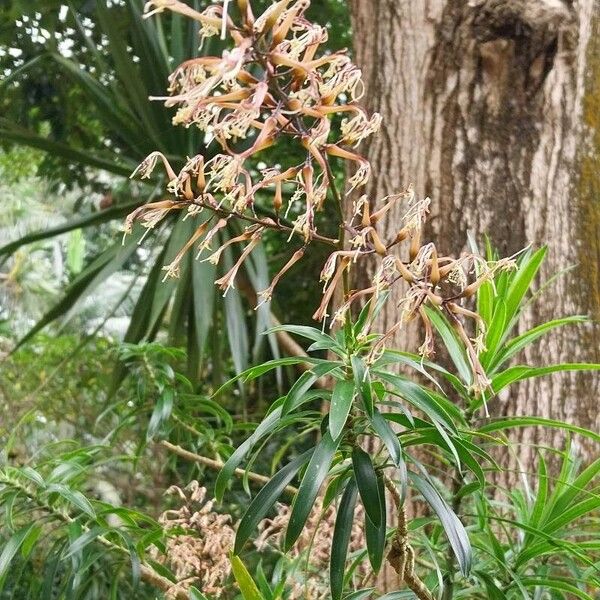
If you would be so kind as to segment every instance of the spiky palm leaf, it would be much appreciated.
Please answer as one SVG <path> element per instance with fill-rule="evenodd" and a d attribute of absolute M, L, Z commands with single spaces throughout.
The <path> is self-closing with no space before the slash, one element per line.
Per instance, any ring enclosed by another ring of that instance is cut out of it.
<path fill-rule="evenodd" d="M 36 58 L 0 83 L 0 94 L 5 93 L 10 84 L 45 62 L 69 77 L 90 103 L 90 113 L 98 119 L 108 141 L 101 152 L 59 142 L 0 118 L 0 138 L 48 152 L 60 157 L 81 169 L 91 168 L 106 171 L 116 181 L 130 174 L 140 160 L 155 150 L 161 150 L 175 165 L 184 163 L 187 155 L 196 154 L 203 144 L 197 130 L 172 127 L 171 112 L 159 103 L 149 101 L 148 96 L 164 94 L 169 73 L 184 59 L 198 54 L 199 40 L 197 26 L 174 16 L 166 30 L 160 21 L 141 19 L 142 1 L 128 0 L 123 4 L 107 6 L 106 2 L 96 1 L 94 22 L 106 44 L 99 47 L 90 39 L 77 11 L 71 6 L 69 18 L 85 44 L 87 64 L 81 65 L 77 59 L 54 52 Z M 197 370 L 200 358 L 210 343 L 213 323 L 224 323 L 235 369 L 242 370 L 246 368 L 253 336 L 255 352 L 261 349 L 262 332 L 270 325 L 269 308 L 265 304 L 257 313 L 253 322 L 249 320 L 244 300 L 235 289 L 223 301 L 215 294 L 208 271 L 214 267 L 189 259 L 183 263 L 180 280 L 162 284 L 162 267 L 168 263 L 188 235 L 188 221 L 173 220 L 146 238 L 144 248 L 163 247 L 165 251 L 150 253 L 152 260 L 145 259 L 145 282 L 134 309 L 125 340 L 131 343 L 153 338 L 165 322 L 169 322 L 169 342 L 173 344 L 187 342 L 191 375 Z M 95 290 L 100 289 L 116 270 L 133 261 L 143 262 L 136 241 L 130 239 L 122 248 L 120 239 L 95 257 L 71 283 L 60 300 L 21 340 L 20 345 L 51 322 L 62 319 L 72 308 Z M 53 228 L 28 234 L 0 247 L 0 263 L 24 245 L 77 229 L 95 227 L 102 223 L 121 219 L 136 207 L 154 198 L 163 186 L 135 188 L 121 184 L 127 197 L 105 210 L 94 211 Z M 251 287 L 265 288 L 268 284 L 265 252 L 253 253 L 251 264 L 244 275 Z M 276 352 L 276 344 L 271 340 L 271 349 Z"/>

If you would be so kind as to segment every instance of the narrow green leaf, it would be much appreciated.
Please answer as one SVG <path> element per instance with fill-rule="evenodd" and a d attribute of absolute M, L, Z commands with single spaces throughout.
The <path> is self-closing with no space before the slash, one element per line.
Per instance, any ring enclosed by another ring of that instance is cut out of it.
<path fill-rule="evenodd" d="M 455 514 L 432 484 L 423 478 L 413 472 L 409 472 L 409 476 L 412 482 L 437 515 L 440 521 L 455 555 L 461 571 L 465 577 L 469 572 L 471 567 L 472 557 L 472 551 L 468 535 L 463 525 Z"/>
<path fill-rule="evenodd" d="M 556 428 L 574 432 L 594 440 L 600 443 L 600 435 L 590 430 L 564 422 L 540 417 L 527 417 L 515 416 L 504 419 L 504 418 L 495 420 L 480 427 L 478 431 L 482 433 L 487 434 L 497 431 L 519 427 L 532 426 L 538 426 Z"/>
<path fill-rule="evenodd" d="M 489 600 L 506 600 L 506 594 L 498 586 L 491 575 L 484 571 L 478 570 L 473 573 L 483 581 Z"/>
<path fill-rule="evenodd" d="M 246 542 L 283 492 L 286 486 L 289 485 L 301 467 L 305 464 L 312 452 L 311 449 L 292 461 L 271 478 L 269 482 L 263 487 L 253 500 L 240 521 L 236 535 L 234 549 L 234 554 L 239 554 Z"/>
<path fill-rule="evenodd" d="M 327 362 L 316 365 L 309 371 L 305 371 L 296 381 L 289 390 L 282 407 L 282 417 L 293 411 L 298 406 L 301 399 L 306 393 L 315 383 L 319 379 L 325 375 L 332 372 L 339 367 L 339 363 L 331 362 Z"/>
<path fill-rule="evenodd" d="M 492 282 L 486 280 L 480 287 L 477 292 L 477 312 L 482 318 L 488 327 L 490 325 L 493 313 L 494 305 L 494 291 Z"/>
<path fill-rule="evenodd" d="M 381 506 L 379 495 L 378 480 L 370 456 L 359 447 L 354 447 L 352 451 L 352 460 L 354 472 L 361 498 L 363 504 L 368 517 L 376 527 L 380 526 L 382 521 Z"/>
<path fill-rule="evenodd" d="M 103 157 L 100 153 L 72 147 L 17 127 L 13 124 L 8 124 L 4 119 L 0 119 L 0 138 L 6 141 L 11 141 L 29 147 L 38 149 L 64 159 L 78 165 L 95 167 L 116 175 L 129 176 L 136 165 L 132 162 L 125 162 L 122 157 Z"/>
<path fill-rule="evenodd" d="M 540 523 L 542 515 L 545 509 L 548 496 L 548 476 L 546 463 L 543 456 L 540 452 L 539 456 L 538 477 L 538 486 L 535 501 L 532 508 L 530 522 L 533 527 L 538 527 Z"/>
<path fill-rule="evenodd" d="M 548 522 L 544 523 L 544 533 L 555 533 L 568 525 L 570 526 L 583 516 L 594 512 L 600 510 L 600 496 L 592 496 L 567 508 L 558 516 Z"/>
<path fill-rule="evenodd" d="M 140 135 L 141 125 L 134 114 L 130 111 L 125 103 L 115 102 L 115 95 L 108 92 L 106 86 L 82 69 L 80 65 L 70 59 L 58 54 L 51 53 L 51 56 L 62 68 L 75 83 L 80 86 L 89 97 L 97 113 L 107 126 L 113 130 L 129 145 L 138 152 L 144 153 L 144 137 Z"/>
<path fill-rule="evenodd" d="M 135 241 L 130 239 L 124 247 L 119 242 L 97 256 L 73 281 L 65 291 L 62 297 L 19 341 L 13 349 L 13 352 L 24 344 L 47 325 L 58 318 L 62 318 L 64 323 L 73 314 L 82 297 L 95 289 L 121 267 L 137 248 Z"/>
<path fill-rule="evenodd" d="M 141 203 L 138 200 L 122 204 L 75 219 L 66 222 L 56 226 L 32 232 L 22 236 L 15 240 L 6 244 L 0 248 L 0 256 L 10 255 L 21 247 L 32 243 L 38 241 L 51 238 L 78 229 L 96 226 L 114 220 L 119 220 L 134 210 Z"/>
<path fill-rule="evenodd" d="M 280 325 L 270 328 L 266 333 L 275 333 L 280 331 L 284 331 L 290 333 L 312 340 L 314 342 L 321 342 L 325 344 L 332 344 L 340 348 L 335 339 L 315 328 L 306 326 L 286 325 Z"/>
<path fill-rule="evenodd" d="M 594 600 L 593 597 L 573 584 L 561 579 L 546 577 L 547 578 L 521 577 L 521 582 L 525 587 L 546 588 L 563 592 L 567 592 L 573 596 L 582 600 Z"/>
<path fill-rule="evenodd" d="M 363 359 L 357 355 L 353 355 L 351 358 L 352 367 L 356 388 L 362 399 L 365 410 L 369 416 L 372 416 L 374 411 L 373 396 L 369 371 Z"/>
<path fill-rule="evenodd" d="M 316 447 L 304 475 L 297 494 L 294 500 L 291 513 L 286 532 L 284 545 L 285 551 L 289 551 L 300 535 L 312 509 L 320 488 L 328 474 L 330 466 L 337 448 L 339 440 L 335 442 L 327 430 Z"/>
<path fill-rule="evenodd" d="M 12 560 L 19 550 L 24 541 L 36 525 L 35 523 L 30 523 L 17 531 L 8 539 L 0 555 L 0 586 L 2 586 Z"/>
<path fill-rule="evenodd" d="M 370 563 L 374 571 L 378 572 L 382 565 L 385 548 L 386 536 L 387 529 L 386 524 L 386 504 L 384 483 L 382 477 L 377 478 L 379 505 L 379 511 L 382 516 L 381 523 L 377 527 L 365 513 L 365 535 L 367 546 L 367 551 Z"/>
<path fill-rule="evenodd" d="M 226 324 L 229 346 L 234 364 L 236 373 L 240 373 L 247 368 L 250 353 L 248 333 L 244 308 L 240 294 L 237 290 L 233 289 L 227 293 L 224 300 L 225 304 L 225 310 Z"/>
<path fill-rule="evenodd" d="M 526 379 L 539 377 L 565 371 L 595 371 L 600 370 L 600 364 L 590 363 L 565 363 L 541 367 L 531 367 L 520 365 L 513 366 L 498 374 L 492 378 L 492 388 L 496 394 L 512 383 Z"/>
<path fill-rule="evenodd" d="M 233 574 L 244 599 L 245 600 L 264 600 L 251 576 L 242 561 L 238 556 L 231 554 L 230 558 Z"/>
<path fill-rule="evenodd" d="M 91 518 L 96 518 L 96 514 L 94 509 L 89 501 L 82 493 L 77 490 L 73 490 L 62 484 L 50 484 L 47 489 L 49 493 L 55 492 L 65 500 L 80 510 Z"/>
<path fill-rule="evenodd" d="M 195 331 L 198 347 L 201 355 L 206 347 L 209 333 L 212 326 L 213 316 L 213 309 L 216 295 L 214 283 L 215 277 L 215 266 L 208 262 L 202 262 L 199 260 L 193 260 L 192 265 L 193 301 Z"/>
<path fill-rule="evenodd" d="M 158 398 L 150 419 L 146 435 L 147 441 L 153 439 L 159 432 L 162 427 L 169 419 L 172 413 L 174 397 L 174 390 L 171 388 L 165 388 Z"/>
<path fill-rule="evenodd" d="M 362 309 L 353 327 L 354 335 L 356 338 L 361 334 L 363 329 L 367 323 L 367 321 L 371 322 L 374 320 L 384 307 L 389 296 L 389 290 L 379 294 L 375 304 L 373 306 L 373 299 L 369 300 Z"/>
<path fill-rule="evenodd" d="M 224 391 L 233 385 L 237 381 L 241 379 L 245 382 L 253 380 L 269 372 L 282 366 L 287 366 L 301 364 L 321 364 L 328 361 L 311 357 L 286 357 L 271 360 L 255 366 L 251 367 L 240 373 L 226 382 L 218 389 L 214 392 L 213 396 L 218 397 Z M 340 362 L 337 366 L 341 366 Z"/>
<path fill-rule="evenodd" d="M 516 273 L 511 277 L 511 281 L 506 294 L 506 318 L 508 324 L 514 321 L 517 315 L 522 301 L 541 265 L 547 252 L 547 247 L 542 247 L 525 260 L 522 260 Z"/>
<path fill-rule="evenodd" d="M 353 402 L 355 386 L 353 381 L 347 380 L 338 380 L 335 384 L 332 395 L 329 414 L 329 430 L 333 439 L 337 439 L 340 435 L 346 423 Z"/>
<path fill-rule="evenodd" d="M 157 129 L 160 125 L 160 119 L 156 119 L 156 108 L 148 101 L 149 91 L 144 85 L 138 66 L 133 62 L 124 37 L 119 26 L 115 12 L 101 2 L 96 4 L 97 9 L 96 14 L 98 22 L 108 39 L 111 57 L 114 62 L 117 76 L 120 84 L 126 92 L 128 99 L 128 104 L 135 107 L 142 123 L 145 132 L 158 148 L 162 150 L 163 146 L 160 133 Z"/>
<path fill-rule="evenodd" d="M 393 390 L 400 396 L 423 412 L 430 418 L 434 419 L 441 424 L 448 430 L 454 433 L 457 431 L 451 415 L 447 410 L 452 410 L 456 418 L 460 418 L 460 414 L 456 414 L 456 407 L 453 407 L 446 401 L 425 388 L 401 376 L 379 371 L 377 375 L 384 381 L 391 385 Z"/>
<path fill-rule="evenodd" d="M 384 444 L 385 445 L 394 464 L 397 468 L 401 468 L 403 463 L 402 450 L 398 437 L 392 428 L 378 410 L 375 409 L 371 422 L 373 428 Z"/>
<path fill-rule="evenodd" d="M 208 600 L 208 598 L 194 587 L 193 586 L 189 588 L 190 596 L 190 600 Z"/>
<path fill-rule="evenodd" d="M 23 540 L 21 546 L 21 554 L 24 558 L 28 558 L 35 545 L 43 531 L 42 526 L 38 523 L 34 523 L 34 527 L 29 530 L 29 531 Z"/>
<path fill-rule="evenodd" d="M 469 364 L 465 351 L 464 346 L 452 327 L 439 309 L 426 306 L 425 310 L 433 325 L 442 339 L 455 366 L 463 381 L 466 385 L 470 385 L 472 381 L 472 370 Z"/>
<path fill-rule="evenodd" d="M 154 288 L 154 292 L 152 296 L 151 307 L 148 319 L 145 325 L 146 332 L 145 336 L 150 336 L 156 330 L 162 319 L 168 304 L 171 299 L 179 280 L 175 278 L 164 278 L 165 272 L 165 267 L 170 264 L 186 242 L 192 236 L 194 229 L 194 225 L 192 219 L 184 220 L 184 215 L 180 215 L 174 223 L 171 230 L 166 246 L 166 252 L 160 257 L 161 267 L 160 283 Z M 174 313 L 171 317 L 173 321 L 178 320 L 178 315 Z M 183 273 L 182 281 L 186 281 L 185 273 Z"/>
<path fill-rule="evenodd" d="M 215 485 L 215 497 L 217 501 L 221 502 L 228 483 L 236 469 L 244 458 L 255 444 L 263 437 L 275 428 L 281 417 L 281 408 L 277 408 L 263 419 L 256 429 L 232 454 L 218 474 Z"/>
<path fill-rule="evenodd" d="M 558 478 L 565 482 L 563 491 L 560 492 L 553 507 L 552 513 L 557 516 L 563 513 L 571 503 L 592 480 L 600 474 L 600 457 L 581 472 L 571 483 L 567 483 L 563 477 Z"/>
<path fill-rule="evenodd" d="M 354 521 L 354 514 L 358 490 L 355 482 L 351 479 L 348 483 L 341 500 L 337 513 L 331 549 L 330 564 L 330 581 L 332 600 L 339 600 L 342 596 L 344 584 L 345 569 L 346 559 Z"/>
<path fill-rule="evenodd" d="M 44 479 L 36 470 L 29 466 L 25 466 L 19 470 L 19 474 L 25 477 L 36 484 L 36 485 L 44 489 L 45 485 Z"/>
<path fill-rule="evenodd" d="M 78 554 L 88 545 L 92 542 L 100 535 L 103 533 L 103 528 L 99 527 L 94 527 L 75 539 L 68 547 L 67 552 L 61 558 L 66 559 Z"/>
<path fill-rule="evenodd" d="M 586 323 L 590 320 L 584 316 L 573 316 L 554 320 L 542 324 L 529 330 L 507 342 L 502 350 L 490 363 L 490 369 L 494 370 L 509 359 L 547 333 L 557 328 L 572 324 Z"/>
<path fill-rule="evenodd" d="M 485 341 L 486 350 L 483 354 L 481 360 L 483 367 L 487 368 L 490 362 L 495 356 L 496 351 L 505 333 L 507 321 L 507 311 L 506 304 L 501 297 L 496 304 L 493 317 L 486 334 Z"/>

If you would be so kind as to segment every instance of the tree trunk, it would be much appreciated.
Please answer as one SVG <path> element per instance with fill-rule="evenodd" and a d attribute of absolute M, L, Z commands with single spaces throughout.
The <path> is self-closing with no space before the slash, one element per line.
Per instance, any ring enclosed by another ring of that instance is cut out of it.
<path fill-rule="evenodd" d="M 594 0 L 350 0 L 355 43 L 355 58 L 364 73 L 366 107 L 383 115 L 382 131 L 363 148 L 374 169 L 367 193 L 377 200 L 413 182 L 418 194 L 431 196 L 430 236 L 443 253 L 458 253 L 466 247 L 468 231 L 481 243 L 486 233 L 502 255 L 510 255 L 529 244 L 550 246 L 540 282 L 572 266 L 576 268 L 556 280 L 522 321 L 520 328 L 561 316 L 579 314 L 600 318 L 600 164 L 598 153 L 600 146 L 600 70 L 599 9 Z M 578 372 L 524 383 L 489 407 L 493 415 L 534 415 L 566 420 L 598 431 L 600 422 L 597 395 L 600 388 L 598 375 Z M 520 364 L 544 365 L 557 362 L 600 361 L 600 329 L 593 325 L 556 331 L 519 359 Z M 515 432 L 513 439 L 521 444 L 515 452 L 524 470 L 531 469 L 535 452 L 531 444 L 542 443 L 558 449 L 563 441 L 560 431 L 534 428 Z M 385 332 L 397 319 L 393 300 L 377 324 Z M 402 206 L 389 220 L 390 236 L 397 232 Z M 586 459 L 594 452 L 583 440 L 577 440 Z M 404 347 L 407 333 L 400 331 L 395 342 Z M 516 471 L 520 466 L 514 457 L 508 466 Z M 501 484 L 510 482 L 516 475 L 508 473 Z"/>

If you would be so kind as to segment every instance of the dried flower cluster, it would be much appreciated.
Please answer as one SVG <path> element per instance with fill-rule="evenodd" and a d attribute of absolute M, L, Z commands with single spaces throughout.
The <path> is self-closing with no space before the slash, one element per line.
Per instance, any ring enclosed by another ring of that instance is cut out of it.
<path fill-rule="evenodd" d="M 427 357 L 433 353 L 432 326 L 424 309 L 426 304 L 442 308 L 465 342 L 473 372 L 473 389 L 482 393 L 489 385 L 477 357 L 483 349 L 484 325 L 477 315 L 460 305 L 462 300 L 470 298 L 484 281 L 491 281 L 496 271 L 513 266 L 511 259 L 491 264 L 472 254 L 456 258 L 440 255 L 433 243 L 422 243 L 422 232 L 430 200 L 417 198 L 412 189 L 378 200 L 359 193 L 371 175 L 370 163 L 353 148 L 381 127 L 379 114 L 369 116 L 358 103 L 362 92 L 361 73 L 344 52 L 318 52 L 327 39 L 327 29 L 310 22 L 303 16 L 311 0 L 279 0 L 256 18 L 248 0 L 238 0 L 235 12 L 233 3 L 214 4 L 200 13 L 178 0 L 152 0 L 146 4 L 146 16 L 168 9 L 200 22 L 202 36 L 229 36 L 235 46 L 218 57 L 202 57 L 185 61 L 171 76 L 166 106 L 177 106 L 174 124 L 197 127 L 220 146 L 220 152 L 208 159 L 201 155 L 191 157 L 177 174 L 164 156 L 156 152 L 147 157 L 134 173 L 148 178 L 159 160 L 165 168 L 173 198 L 143 205 L 128 217 L 125 228 L 128 233 L 136 220 L 149 230 L 171 212 L 184 210 L 200 222 L 195 232 L 166 269 L 166 276 L 178 276 L 180 260 L 196 244 L 198 256 L 217 264 L 226 248 L 239 243 L 238 259 L 229 271 L 215 282 L 225 293 L 233 287 L 238 272 L 267 229 L 274 229 L 302 242 L 268 287 L 259 293 L 260 302 L 268 301 L 281 277 L 302 258 L 306 245 L 314 241 L 336 246 L 322 269 L 323 298 L 313 318 L 324 323 L 330 318 L 331 325 L 343 322 L 353 305 L 375 298 L 396 284 L 404 284 L 407 290 L 398 308 L 399 320 L 382 341 L 407 322 L 416 318 L 423 320 L 425 336 L 420 352 Z M 301 165 L 263 169 L 259 178 L 253 175 L 246 161 L 284 137 L 302 146 L 307 156 Z M 316 230 L 315 215 L 329 195 L 336 202 L 340 218 L 338 239 L 325 238 Z M 358 196 L 349 212 L 334 184 L 329 161 L 332 156 L 348 162 L 354 174 L 349 180 L 346 195 Z M 363 289 L 351 290 L 349 273 L 359 261 L 376 259 L 378 265 L 373 280 Z M 404 205 L 405 214 L 392 239 L 384 239 L 378 228 L 393 206 Z M 223 243 L 218 241 L 220 232 L 232 218 L 248 224 L 242 233 Z M 259 218 L 258 192 L 272 194 L 272 216 Z M 280 217 L 285 208 L 286 216 L 292 207 L 299 216 L 289 225 Z M 333 127 L 333 115 L 342 115 L 340 127 Z M 344 297 L 341 306 L 332 308 L 335 298 Z M 466 328 L 461 322 L 466 318 L 476 325 Z M 473 338 L 467 333 L 468 328 L 477 331 Z M 237 13 L 237 23 L 228 13 Z M 334 293 L 343 287 L 343 294 Z"/>
<path fill-rule="evenodd" d="M 218 599 L 224 593 L 224 586 L 231 570 L 228 554 L 232 550 L 235 533 L 230 523 L 230 516 L 213 512 L 213 500 L 206 501 L 206 489 L 199 486 L 198 481 L 193 481 L 183 490 L 176 486 L 170 487 L 166 493 L 180 498 L 183 504 L 179 509 L 166 511 L 160 516 L 159 520 L 168 536 L 165 555 L 156 557 L 166 563 L 176 576 L 178 582 L 169 591 L 167 597 L 175 598 L 179 592 L 187 590 L 191 586 L 197 583 L 201 584 L 203 591 Z"/>
<path fill-rule="evenodd" d="M 303 600 L 307 598 L 314 600 L 328 600 L 331 594 L 328 582 L 322 573 L 327 571 L 329 564 L 336 512 L 334 505 L 329 506 L 323 511 L 322 498 L 319 498 L 309 516 L 304 530 L 297 542 L 287 555 L 292 561 L 303 558 L 308 554 L 308 561 L 298 560 L 299 566 L 297 577 L 288 577 L 289 600 Z M 271 545 L 277 548 L 282 546 L 291 511 L 289 506 L 277 504 L 277 514 L 271 519 L 266 519 L 259 525 L 259 534 L 255 541 L 256 548 L 260 551 Z M 355 516 L 349 546 L 350 553 L 364 549 L 364 532 L 361 523 L 364 517 L 364 508 L 359 504 L 355 510 Z"/>

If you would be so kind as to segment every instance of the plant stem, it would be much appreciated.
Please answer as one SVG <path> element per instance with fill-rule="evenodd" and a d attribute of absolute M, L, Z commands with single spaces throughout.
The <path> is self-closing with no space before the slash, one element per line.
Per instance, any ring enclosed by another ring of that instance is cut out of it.
<path fill-rule="evenodd" d="M 214 470 L 219 470 L 223 468 L 224 463 L 189 451 L 179 446 L 164 440 L 160 442 L 162 446 L 180 457 L 190 461 L 199 463 Z M 269 477 L 250 471 L 248 472 L 238 467 L 233 473 L 241 477 L 247 476 L 251 480 L 257 483 L 264 484 L 270 481 Z M 289 485 L 284 488 L 285 492 L 291 495 L 295 495 L 299 489 Z"/>
<path fill-rule="evenodd" d="M 402 583 L 404 582 L 419 600 L 435 600 L 433 596 L 422 581 L 414 571 L 415 557 L 414 551 L 408 542 L 408 525 L 405 507 L 394 483 L 387 475 L 384 475 L 384 481 L 386 486 L 392 497 L 397 510 L 398 518 L 398 524 L 395 537 L 392 544 L 392 547 L 388 555 L 388 561 L 398 574 Z"/>
<path fill-rule="evenodd" d="M 271 219 L 266 220 L 253 217 L 249 215 L 233 211 L 230 211 L 222 207 L 217 207 L 196 198 L 194 201 L 178 200 L 182 205 L 199 206 L 203 207 L 224 218 L 233 217 L 258 225 L 262 227 L 279 231 L 285 231 L 291 234 L 302 236 L 303 234 L 292 227 L 285 225 L 280 222 L 278 223 Z M 336 246 L 339 241 L 316 233 L 312 233 L 312 240 L 326 244 Z"/>
<path fill-rule="evenodd" d="M 344 250 L 345 242 L 345 227 L 344 229 L 345 218 L 343 200 L 335 182 L 335 178 L 328 158 L 326 156 L 325 161 L 327 175 L 329 182 L 329 187 L 336 203 L 339 221 L 338 246 L 339 250 Z M 344 301 L 350 292 L 350 283 L 348 271 L 345 269 L 342 274 L 342 278 Z M 348 314 L 344 320 L 344 327 L 346 344 L 348 347 L 348 343 L 352 338 L 352 329 L 350 317 Z"/>

